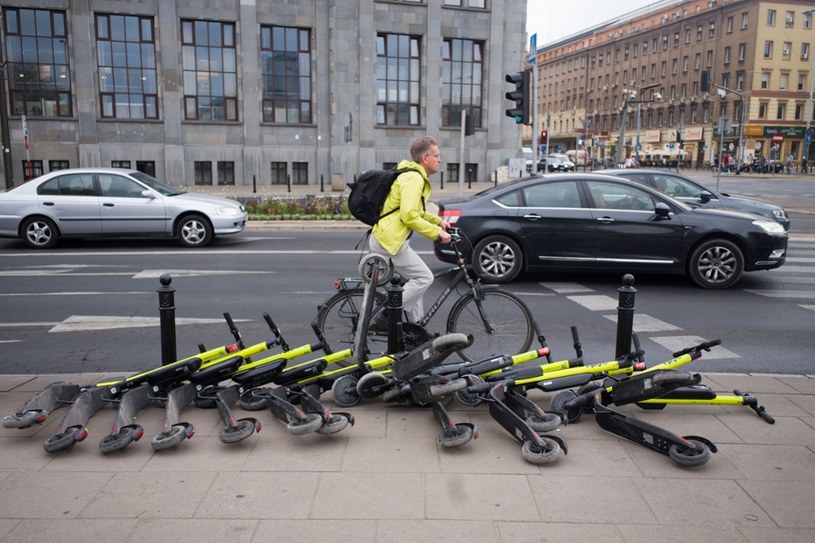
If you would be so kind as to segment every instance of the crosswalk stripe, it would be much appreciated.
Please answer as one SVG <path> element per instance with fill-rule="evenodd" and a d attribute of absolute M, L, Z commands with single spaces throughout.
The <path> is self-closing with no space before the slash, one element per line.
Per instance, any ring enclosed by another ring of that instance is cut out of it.
<path fill-rule="evenodd" d="M 815 305 L 801 304 L 798 306 L 808 310 L 815 311 Z"/>
<path fill-rule="evenodd" d="M 676 352 L 712 339 L 713 338 L 703 338 L 699 336 L 688 335 L 686 336 L 673 336 L 649 337 L 649 339 L 662 346 L 671 352 Z M 742 358 L 741 356 L 719 345 L 711 348 L 710 352 L 705 351 L 702 357 L 703 360 L 716 359 L 721 359 Z"/>
<path fill-rule="evenodd" d="M 555 283 L 549 282 L 540 282 L 539 284 L 545 288 L 549 289 L 559 294 L 575 293 L 582 292 L 593 292 L 594 290 L 581 284 L 570 282 L 559 282 Z"/>
<path fill-rule="evenodd" d="M 795 290 L 777 290 L 755 289 L 746 289 L 743 291 L 766 297 L 777 298 L 785 298 L 808 299 L 815 299 L 815 291 Z"/>
<path fill-rule="evenodd" d="M 618 302 L 612 297 L 605 295 L 581 295 L 579 296 L 567 296 L 567 299 L 571 300 L 580 305 L 592 311 L 603 311 L 616 309 Z"/>
<path fill-rule="evenodd" d="M 635 313 L 633 319 L 633 330 L 636 332 L 660 332 L 677 330 L 681 330 L 681 328 L 646 314 L 640 313 Z M 608 319 L 616 324 L 618 319 L 616 314 L 612 315 L 603 315 Z"/>

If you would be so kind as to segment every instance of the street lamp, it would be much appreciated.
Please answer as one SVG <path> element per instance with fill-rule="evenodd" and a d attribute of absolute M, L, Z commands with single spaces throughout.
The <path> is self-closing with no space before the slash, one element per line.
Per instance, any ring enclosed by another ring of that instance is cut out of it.
<path fill-rule="evenodd" d="M 637 104 L 637 147 L 639 147 L 640 119 L 640 104 L 655 101 L 653 100 L 638 100 L 638 93 L 658 87 L 660 85 L 656 83 L 640 87 L 631 84 L 624 90 L 623 99 L 623 105 L 621 109 L 621 117 L 617 156 L 617 162 L 620 163 L 621 156 L 625 141 L 625 131 L 626 115 L 629 104 Z"/>
<path fill-rule="evenodd" d="M 745 121 L 745 106 L 744 99 L 741 93 L 733 89 L 720 85 L 714 83 L 713 85 L 717 88 L 721 98 L 724 98 L 728 92 L 732 93 L 737 95 L 742 105 L 739 123 L 739 137 L 738 141 L 739 151 L 739 159 L 736 166 L 736 174 L 740 174 L 740 168 L 743 163 L 744 159 L 743 137 Z"/>
<path fill-rule="evenodd" d="M 804 149 L 802 157 L 805 159 L 808 158 L 808 154 L 811 143 L 812 136 L 811 129 L 811 123 L 813 115 L 813 94 L 815 90 L 815 55 L 811 49 L 810 54 L 813 60 L 813 65 L 809 77 L 810 81 L 809 90 L 809 98 L 807 104 L 806 120 L 805 141 Z M 811 9 L 803 12 L 803 15 L 811 15 L 815 13 L 815 9 Z"/>

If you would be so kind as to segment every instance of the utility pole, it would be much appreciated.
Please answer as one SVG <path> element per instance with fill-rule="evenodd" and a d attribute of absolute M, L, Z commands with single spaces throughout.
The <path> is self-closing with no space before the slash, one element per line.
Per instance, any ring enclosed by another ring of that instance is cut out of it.
<path fill-rule="evenodd" d="M 13 169 L 9 124 L 7 101 L 7 90 L 6 63 L 4 59 L 2 42 L 0 44 L 0 139 L 2 139 L 2 158 L 4 167 L 5 185 L 6 189 L 14 188 Z"/>

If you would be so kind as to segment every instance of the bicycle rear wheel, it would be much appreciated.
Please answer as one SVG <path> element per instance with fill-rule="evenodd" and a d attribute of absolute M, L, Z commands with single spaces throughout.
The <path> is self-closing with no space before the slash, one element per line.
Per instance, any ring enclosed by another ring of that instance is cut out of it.
<path fill-rule="evenodd" d="M 341 291 L 335 294 L 324 303 L 320 307 L 316 323 L 324 335 L 331 349 L 337 351 L 353 347 L 355 338 L 356 329 L 359 322 L 359 316 L 363 303 L 364 291 L 360 289 Z M 384 306 L 386 299 L 385 293 L 377 292 L 374 302 L 375 313 L 380 306 Z M 341 365 L 349 365 L 354 363 L 346 361 Z M 387 338 L 384 336 L 383 340 L 387 343 Z M 373 333 L 369 333 L 370 340 Z"/>
<path fill-rule="evenodd" d="M 498 355 L 515 355 L 529 350 L 535 335 L 532 315 L 525 303 L 512 293 L 501 290 L 484 290 L 479 300 L 471 293 L 460 299 L 451 310 L 447 323 L 447 333 L 455 333 L 472 334 L 474 338 L 473 345 L 459 351 L 459 355 L 466 361 L 480 361 Z M 492 329 L 492 333 L 487 332 L 481 312 Z"/>

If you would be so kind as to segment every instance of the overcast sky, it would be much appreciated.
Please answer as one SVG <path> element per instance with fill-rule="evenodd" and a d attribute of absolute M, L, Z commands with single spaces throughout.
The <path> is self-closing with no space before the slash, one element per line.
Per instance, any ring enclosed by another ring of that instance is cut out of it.
<path fill-rule="evenodd" d="M 550 0 L 527 0 L 528 11 L 527 16 L 527 48 L 529 38 L 533 33 L 537 33 L 537 43 L 538 47 L 575 33 L 589 27 L 653 3 L 655 0 L 574 0 L 570 1 Z"/>

